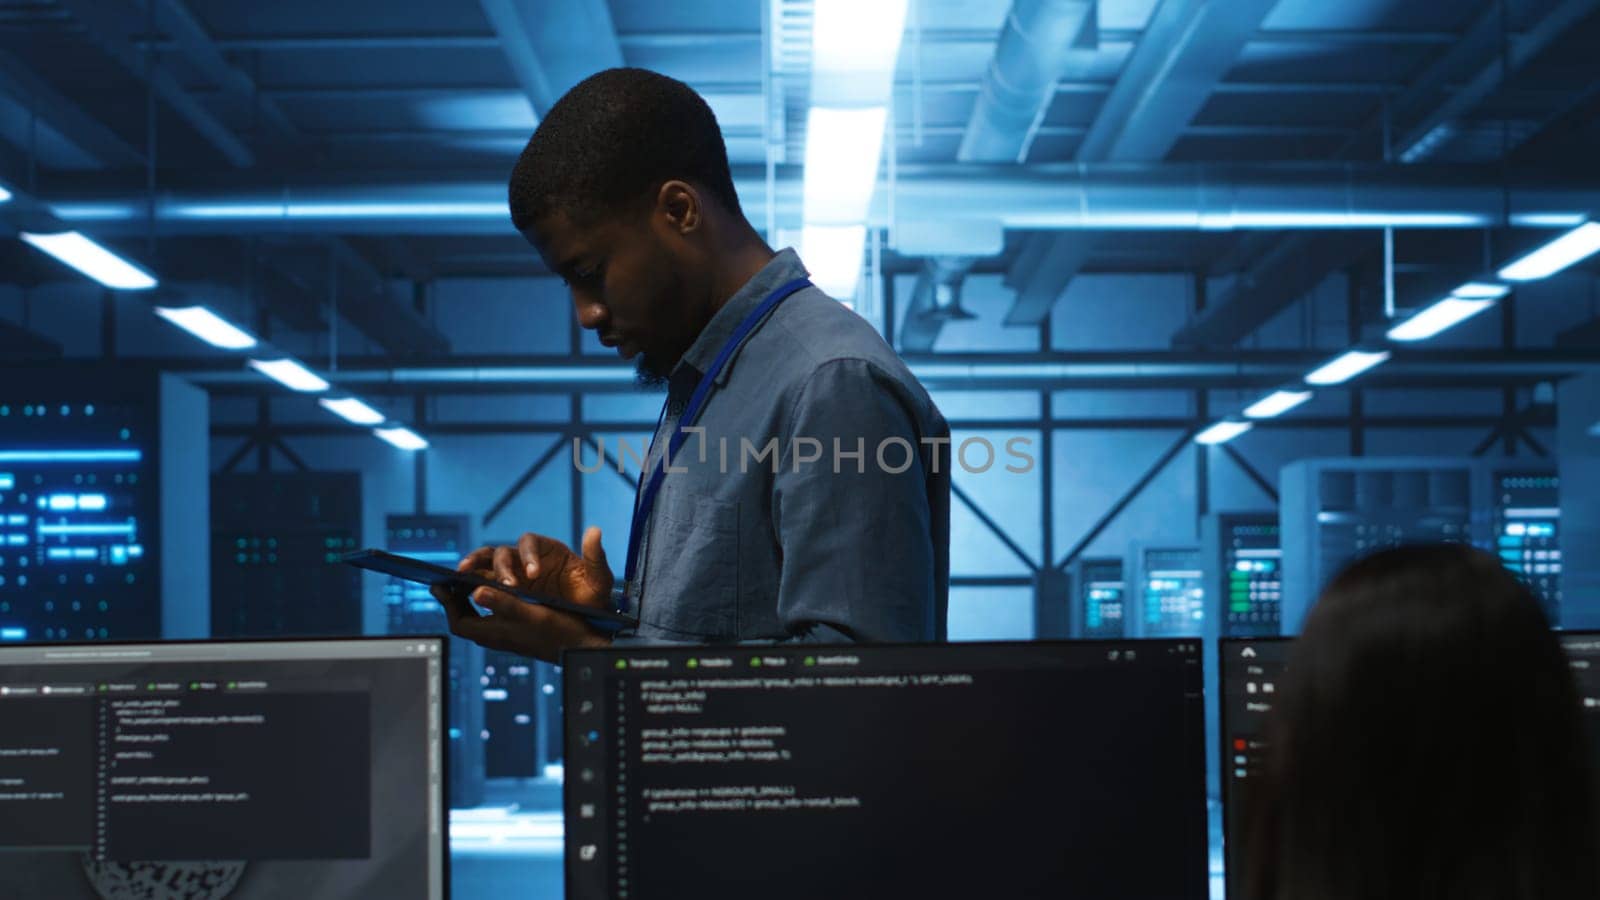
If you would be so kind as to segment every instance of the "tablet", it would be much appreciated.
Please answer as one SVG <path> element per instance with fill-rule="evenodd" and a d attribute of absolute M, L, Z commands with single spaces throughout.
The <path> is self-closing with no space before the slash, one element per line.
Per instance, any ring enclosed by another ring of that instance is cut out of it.
<path fill-rule="evenodd" d="M 637 626 L 637 619 L 612 609 L 584 606 L 553 598 L 540 597 L 475 574 L 462 572 L 417 559 L 370 548 L 344 554 L 340 561 L 357 567 L 387 574 L 404 580 L 433 586 L 445 584 L 475 588 L 485 587 L 511 594 L 527 601 L 579 615 L 597 625 L 608 626 L 608 630 Z"/>

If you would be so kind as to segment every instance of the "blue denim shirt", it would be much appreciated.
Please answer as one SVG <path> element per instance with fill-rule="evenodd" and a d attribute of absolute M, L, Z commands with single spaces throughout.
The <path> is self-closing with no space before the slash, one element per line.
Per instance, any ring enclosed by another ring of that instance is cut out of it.
<path fill-rule="evenodd" d="M 783 300 L 746 338 L 717 377 L 698 421 L 684 424 L 687 437 L 662 482 L 641 542 L 637 581 L 626 589 L 640 627 L 617 642 L 940 641 L 946 637 L 949 555 L 950 446 L 948 425 L 913 374 L 868 322 L 812 286 Z M 785 249 L 720 309 L 671 374 L 665 411 L 646 469 L 653 471 L 691 393 L 739 324 L 777 287 L 807 273 L 795 252 Z"/>

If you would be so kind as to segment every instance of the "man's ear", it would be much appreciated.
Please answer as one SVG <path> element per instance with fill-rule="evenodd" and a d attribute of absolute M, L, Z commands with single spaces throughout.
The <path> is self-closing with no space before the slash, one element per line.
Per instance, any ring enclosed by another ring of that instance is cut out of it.
<path fill-rule="evenodd" d="M 680 180 L 669 180 L 661 186 L 656 199 L 656 215 L 668 224 L 671 229 L 681 235 L 687 235 L 703 227 L 703 206 L 698 192 L 692 185 Z"/>

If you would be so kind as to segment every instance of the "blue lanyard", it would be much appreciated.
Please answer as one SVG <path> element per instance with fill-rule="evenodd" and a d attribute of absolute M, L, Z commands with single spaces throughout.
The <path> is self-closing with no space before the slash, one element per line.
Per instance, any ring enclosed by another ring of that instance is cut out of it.
<path fill-rule="evenodd" d="M 786 283 L 769 294 L 760 305 L 743 319 L 721 349 L 709 368 L 701 377 L 686 406 L 674 432 L 669 438 L 667 449 L 644 484 L 635 508 L 631 525 L 625 573 L 625 585 L 631 586 L 635 583 L 640 545 L 667 468 L 686 439 L 685 426 L 693 425 L 702 411 L 714 382 L 733 354 L 764 317 L 784 299 L 811 284 L 808 278 L 801 277 Z M 626 589 L 619 599 L 619 611 L 626 612 Z M 650 449 L 653 454 L 654 438 Z M 666 417 L 664 405 L 662 419 Z"/>

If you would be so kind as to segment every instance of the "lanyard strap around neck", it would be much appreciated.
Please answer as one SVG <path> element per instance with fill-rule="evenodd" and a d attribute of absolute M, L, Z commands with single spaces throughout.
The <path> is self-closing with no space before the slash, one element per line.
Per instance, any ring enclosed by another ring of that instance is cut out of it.
<path fill-rule="evenodd" d="M 639 552 L 655 501 L 669 465 L 686 439 L 685 427 L 694 425 L 700 415 L 718 376 L 741 344 L 773 308 L 789 296 L 810 285 L 809 279 L 802 277 L 783 284 L 771 293 L 741 321 L 698 382 L 673 432 L 669 437 L 667 447 L 653 470 L 648 470 L 632 519 L 625 571 L 625 583 L 630 588 L 635 585 L 640 563 Z M 619 601 L 619 611 L 626 612 L 626 590 Z M 646 460 L 653 455 L 654 441 Z"/>

